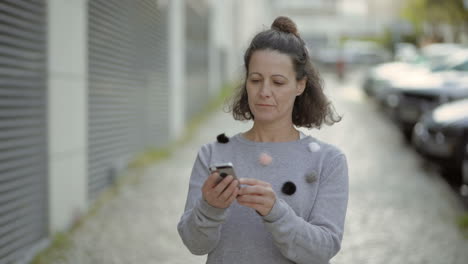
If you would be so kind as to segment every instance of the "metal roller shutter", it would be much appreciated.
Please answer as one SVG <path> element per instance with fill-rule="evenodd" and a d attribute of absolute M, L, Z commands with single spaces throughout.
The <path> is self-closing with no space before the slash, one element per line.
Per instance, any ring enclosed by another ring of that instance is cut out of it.
<path fill-rule="evenodd" d="M 186 85 L 186 119 L 189 120 L 204 109 L 209 100 L 208 52 L 209 42 L 209 10 L 207 6 L 199 1 L 187 1 L 185 11 L 186 9 L 186 72 L 187 76 Z"/>
<path fill-rule="evenodd" d="M 47 157 L 46 76 L 46 9 L 45 1 L 9 0 L 1 0 L 0 5 L 0 264 L 13 263 L 22 258 L 31 248 L 48 235 Z"/>
<path fill-rule="evenodd" d="M 91 0 L 88 5 L 88 35 L 89 62 L 88 163 L 89 176 L 88 193 L 91 201 L 113 181 L 115 167 L 120 167 L 126 164 L 130 158 L 147 147 L 161 145 L 168 141 L 168 113 L 167 39 L 165 10 L 154 1 L 102 0 Z"/>
<path fill-rule="evenodd" d="M 138 26 L 139 30 L 138 35 L 142 37 L 139 46 L 139 55 L 141 56 L 139 60 L 143 64 L 141 69 L 145 83 L 146 93 L 144 98 L 146 105 L 145 114 L 146 112 L 145 137 L 146 147 L 155 147 L 164 146 L 169 141 L 169 104 L 169 83 L 168 40 L 167 5 L 157 5 L 155 1 L 147 0 L 141 2 L 137 7 Z"/>

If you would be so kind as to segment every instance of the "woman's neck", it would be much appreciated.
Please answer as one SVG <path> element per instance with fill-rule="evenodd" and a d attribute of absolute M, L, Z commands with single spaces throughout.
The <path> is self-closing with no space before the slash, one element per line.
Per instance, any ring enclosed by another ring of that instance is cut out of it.
<path fill-rule="evenodd" d="M 292 124 L 290 126 L 278 125 L 262 125 L 254 122 L 254 124 L 252 128 L 243 134 L 243 136 L 252 141 L 261 142 L 285 142 L 298 140 L 300 138 L 300 134 L 298 130 L 296 130 Z"/>

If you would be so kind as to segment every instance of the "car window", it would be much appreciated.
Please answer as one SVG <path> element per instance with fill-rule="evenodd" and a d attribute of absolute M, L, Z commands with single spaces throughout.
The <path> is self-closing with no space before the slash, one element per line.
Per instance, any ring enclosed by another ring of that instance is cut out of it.
<path fill-rule="evenodd" d="M 465 61 L 465 62 L 454 67 L 455 70 L 460 71 L 467 71 L 468 73 L 468 61 Z"/>
<path fill-rule="evenodd" d="M 439 55 L 437 56 L 433 56 L 427 57 L 429 69 L 434 72 L 444 71 L 449 70 L 454 67 L 455 64 L 452 57 L 451 56 L 443 55 Z"/>
<path fill-rule="evenodd" d="M 430 70 L 434 72 L 443 71 L 450 69 L 450 62 L 448 62 L 444 60 L 436 59 L 434 59 L 429 62 L 429 64 Z"/>

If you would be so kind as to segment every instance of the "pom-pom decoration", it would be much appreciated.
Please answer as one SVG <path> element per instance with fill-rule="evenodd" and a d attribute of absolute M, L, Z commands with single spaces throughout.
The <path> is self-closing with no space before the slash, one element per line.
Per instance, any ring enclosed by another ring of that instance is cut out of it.
<path fill-rule="evenodd" d="M 316 181 L 317 180 L 317 176 L 315 172 L 310 172 L 312 173 L 308 173 L 305 177 L 306 177 L 306 182 L 308 183 L 312 183 Z"/>
<path fill-rule="evenodd" d="M 308 147 L 311 152 L 316 152 L 320 150 L 320 148 L 321 148 L 319 144 L 315 142 L 313 142 L 309 144 Z"/>
<path fill-rule="evenodd" d="M 293 182 L 287 181 L 289 182 L 284 183 L 284 185 L 283 185 L 281 190 L 284 194 L 289 195 L 291 195 L 295 193 L 296 191 L 296 186 Z"/>
<path fill-rule="evenodd" d="M 224 133 L 217 136 L 217 141 L 220 143 L 225 144 L 229 142 L 229 139 Z"/>
<path fill-rule="evenodd" d="M 266 153 L 261 153 L 259 157 L 259 163 L 264 166 L 268 166 L 272 161 L 272 157 Z"/>

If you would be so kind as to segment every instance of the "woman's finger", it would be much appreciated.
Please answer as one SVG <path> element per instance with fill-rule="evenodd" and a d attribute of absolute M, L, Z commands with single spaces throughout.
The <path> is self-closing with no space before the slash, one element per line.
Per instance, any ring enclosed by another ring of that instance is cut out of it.
<path fill-rule="evenodd" d="M 236 187 L 232 193 L 231 194 L 231 195 L 226 201 L 227 204 L 230 204 L 236 199 L 239 192 L 239 188 L 237 188 L 237 185 Z"/>
<path fill-rule="evenodd" d="M 266 187 L 270 187 L 271 185 L 268 183 L 257 179 L 251 178 L 242 178 L 238 181 L 240 181 L 240 184 L 249 185 L 258 185 Z"/>
<path fill-rule="evenodd" d="M 219 176 L 219 174 L 218 172 L 214 172 L 210 174 L 205 181 L 205 182 L 202 188 L 204 190 L 206 189 L 210 189 L 216 186 L 216 183 Z"/>
<path fill-rule="evenodd" d="M 239 203 L 240 205 L 253 209 L 259 213 L 260 215 L 266 215 L 265 210 L 265 209 L 262 205 L 254 203 Z M 262 213 L 263 211 L 263 214 Z"/>
<path fill-rule="evenodd" d="M 234 180 L 233 180 L 225 190 L 220 194 L 219 199 L 224 202 L 224 201 L 228 200 L 231 196 L 235 189 L 237 189 L 238 181 Z"/>
<path fill-rule="evenodd" d="M 242 195 L 237 198 L 237 199 L 239 202 L 246 203 L 255 204 L 264 205 L 268 204 L 268 200 L 266 197 L 255 195 Z"/>
<path fill-rule="evenodd" d="M 228 185 L 233 181 L 233 177 L 230 175 L 229 175 L 226 177 L 214 187 L 214 191 L 219 195 L 217 196 L 221 195 Z"/>
<path fill-rule="evenodd" d="M 255 185 L 253 186 L 244 186 L 241 190 L 239 194 L 242 195 L 252 194 L 261 195 L 266 195 L 269 191 L 269 189 L 263 186 Z"/>

